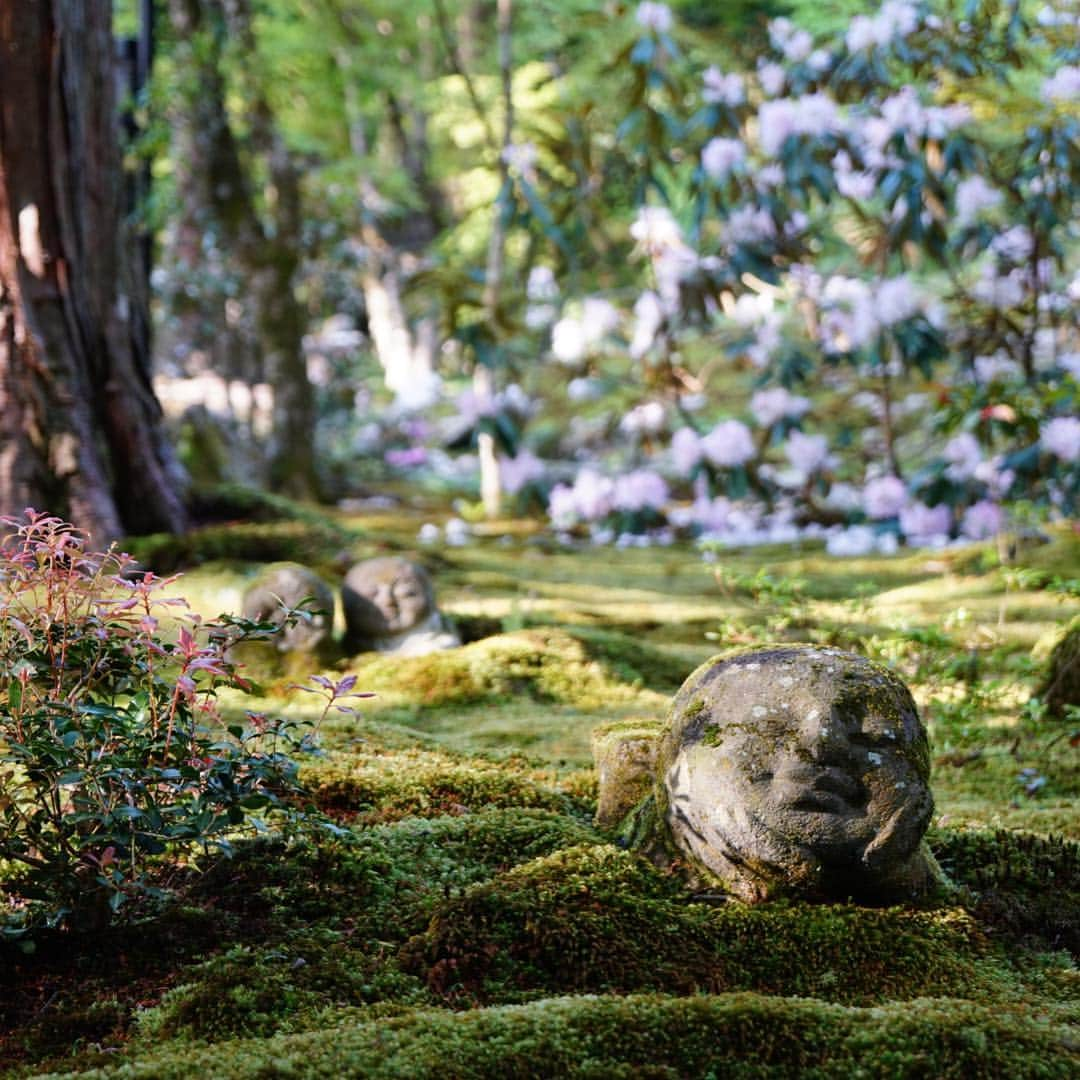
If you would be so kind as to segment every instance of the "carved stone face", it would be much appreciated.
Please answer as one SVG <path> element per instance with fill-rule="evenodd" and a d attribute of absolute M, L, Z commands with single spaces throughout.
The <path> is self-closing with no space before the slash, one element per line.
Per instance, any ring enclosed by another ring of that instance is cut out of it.
<path fill-rule="evenodd" d="M 659 758 L 673 838 L 684 852 L 747 899 L 759 899 L 781 891 L 870 898 L 902 894 L 922 874 L 920 844 L 932 812 L 928 741 L 909 691 L 890 671 L 863 658 L 834 649 L 794 646 L 755 650 L 714 661 L 694 673 L 677 696 L 671 721 L 662 741 Z"/>
<path fill-rule="evenodd" d="M 368 560 L 353 567 L 346 576 L 342 591 L 348 636 L 354 642 L 370 642 L 404 633 L 422 624 L 435 610 L 433 588 L 428 574 L 422 567 L 403 558 L 389 557 Z"/>
<path fill-rule="evenodd" d="M 242 610 L 244 617 L 282 627 L 286 617 L 286 608 L 296 608 L 305 600 L 304 608 L 309 614 L 296 620 L 275 636 L 274 643 L 278 650 L 284 652 L 313 650 L 329 637 L 332 628 L 334 597 L 332 590 L 317 574 L 300 564 L 284 563 L 268 566 L 252 583 L 243 595 Z"/>

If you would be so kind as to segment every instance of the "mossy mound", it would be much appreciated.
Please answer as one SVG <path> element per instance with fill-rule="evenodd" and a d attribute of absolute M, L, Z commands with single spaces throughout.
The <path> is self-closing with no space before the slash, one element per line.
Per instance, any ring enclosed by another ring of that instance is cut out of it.
<path fill-rule="evenodd" d="M 415 816 L 460 815 L 489 808 L 526 807 L 563 811 L 586 810 L 534 770 L 512 762 L 494 762 L 434 750 L 410 749 L 387 751 L 374 749 L 364 752 L 340 753 L 303 768 L 301 779 L 322 810 L 369 825 Z"/>
<path fill-rule="evenodd" d="M 336 928 L 346 923 L 365 940 L 402 941 L 424 929 L 435 907 L 449 896 L 516 865 L 573 846 L 597 840 L 593 831 L 579 820 L 545 809 L 488 809 L 460 817 L 412 818 L 351 833 L 344 842 L 332 837 L 289 844 L 281 840 L 262 840 L 239 846 L 233 858 L 220 860 L 192 883 L 189 897 L 196 902 L 212 899 L 217 909 L 286 927 L 321 924 Z"/>
<path fill-rule="evenodd" d="M 364 688 L 376 691 L 396 691 L 405 699 L 428 708 L 503 700 L 524 696 L 539 702 L 569 703 L 588 709 L 635 697 L 639 689 L 619 679 L 604 662 L 599 661 L 576 633 L 547 628 L 518 631 L 486 638 L 462 647 L 415 658 L 379 657 L 359 667 Z"/>
<path fill-rule="evenodd" d="M 270 948 L 236 947 L 185 972 L 186 982 L 167 991 L 158 1005 L 137 1015 L 137 1040 L 152 1043 L 171 1038 L 217 1040 L 230 1037 L 266 1037 L 283 1030 L 310 1028 L 313 1017 L 328 1006 L 347 1007 L 378 1001 L 425 1002 L 422 987 L 386 963 L 382 949 L 356 949 L 344 933 L 322 931 L 295 936 Z"/>
<path fill-rule="evenodd" d="M 210 1047 L 164 1046 L 131 1063 L 113 1062 L 82 1072 L 52 1073 L 46 1080 L 183 1080 L 202 1075 L 221 1080 L 263 1080 L 269 1076 L 308 1080 L 336 1080 L 341 1077 L 486 1080 L 568 1077 L 586 1078 L 723 1076 L 735 1080 L 794 1078 L 802 1080 L 849 1080 L 853 1077 L 934 1077 L 938 1080 L 983 1080 L 1014 1075 L 1036 1080 L 1067 1080 L 1080 1069 L 1080 1056 L 1072 1030 L 1022 1008 L 1005 1009 L 937 998 L 866 1009 L 743 993 L 685 998 L 639 995 L 622 998 L 562 998 L 460 1014 L 441 1010 L 424 1010 L 268 1040 L 244 1039 Z"/>
<path fill-rule="evenodd" d="M 319 510 L 281 495 L 235 483 L 197 484 L 187 498 L 188 508 L 194 520 L 202 525 L 241 521 L 252 523 L 263 522 L 299 521 L 327 525 L 327 515 Z"/>
<path fill-rule="evenodd" d="M 588 627 L 573 627 L 566 632 L 581 643 L 589 656 L 602 664 L 610 678 L 623 682 L 639 684 L 662 693 L 674 693 L 698 663 L 693 657 L 684 653 L 666 651 L 646 642 L 623 633 Z"/>
<path fill-rule="evenodd" d="M 318 522 L 288 520 L 204 526 L 182 535 L 159 533 L 124 539 L 122 547 L 146 567 L 160 574 L 213 561 L 282 562 L 298 562 L 320 570 L 330 570 L 337 555 L 355 540 L 354 536 L 326 521 Z"/>
<path fill-rule="evenodd" d="M 439 906 L 427 934 L 411 940 L 401 955 L 405 968 L 425 977 L 431 989 L 450 1000 L 490 1002 L 513 1000 L 544 993 L 661 991 L 687 993 L 715 993 L 744 989 L 862 1004 L 927 995 L 951 995 L 991 985 L 997 969 L 978 926 L 961 910 L 868 909 L 845 905 L 773 904 L 751 907 L 736 903 L 691 902 L 681 885 L 633 854 L 608 846 L 577 847 L 526 863 Z"/>
<path fill-rule="evenodd" d="M 1068 949 L 1075 955 L 1080 955 L 1080 843 L 1003 830 L 941 830 L 930 835 L 930 846 L 952 882 L 972 890 L 974 915 L 982 922 L 1008 932 L 1012 937 L 1031 937 L 1045 946 Z"/>
<path fill-rule="evenodd" d="M 1054 645 L 1047 661 L 1045 675 L 1037 693 L 1053 717 L 1065 718 L 1069 706 L 1080 708 L 1080 617 L 1076 617 L 1068 624 Z"/>

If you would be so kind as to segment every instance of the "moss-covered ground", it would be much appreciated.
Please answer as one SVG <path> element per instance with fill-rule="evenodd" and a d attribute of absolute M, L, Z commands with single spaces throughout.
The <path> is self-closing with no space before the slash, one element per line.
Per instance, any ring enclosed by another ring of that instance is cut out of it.
<path fill-rule="evenodd" d="M 169 1077 L 1069 1077 L 1080 1075 L 1080 812 L 1080 721 L 1033 703 L 1054 634 L 1080 611 L 1070 579 L 1080 575 L 1080 540 L 1066 529 L 1001 557 L 992 547 L 837 561 L 813 547 L 722 554 L 710 565 L 689 547 L 629 550 L 560 547 L 525 525 L 488 526 L 473 545 L 420 552 L 466 645 L 427 658 L 342 657 L 328 673 L 356 672 L 361 688 L 377 692 L 358 717 L 330 718 L 301 772 L 316 804 L 341 830 L 239 842 L 235 856 L 162 871 L 175 898 L 99 935 L 39 934 L 33 953 L 8 944 L 0 957 L 0 1076 Z M 954 886 L 947 899 L 919 909 L 777 903 L 750 908 L 715 895 L 696 895 L 614 843 L 614 834 L 593 824 L 598 789 L 589 746 L 594 728 L 648 730 L 693 667 L 725 645 L 776 639 L 826 641 L 890 663 L 912 686 L 932 734 L 936 812 L 929 843 Z M 242 508 L 262 521 L 212 525 L 179 543 L 163 537 L 133 545 L 150 566 L 191 566 L 177 587 L 206 615 L 232 609 L 262 561 L 300 557 L 334 580 L 353 558 L 412 550 L 416 529 L 437 507 L 330 519 L 275 503 Z M 228 709 L 259 708 L 312 717 L 318 706 L 268 661 L 259 702 L 228 697 Z"/>

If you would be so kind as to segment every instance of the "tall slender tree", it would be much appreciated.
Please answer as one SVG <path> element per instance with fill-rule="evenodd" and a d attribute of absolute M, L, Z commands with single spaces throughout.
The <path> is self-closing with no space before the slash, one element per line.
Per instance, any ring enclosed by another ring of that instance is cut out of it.
<path fill-rule="evenodd" d="M 187 526 L 180 469 L 166 439 L 150 378 L 146 313 L 133 284 L 122 206 L 124 189 L 115 98 L 111 0 L 20 0 L 0 5 L 0 510 L 9 514 L 31 504 L 69 517 L 102 541 L 130 532 L 181 531 Z"/>

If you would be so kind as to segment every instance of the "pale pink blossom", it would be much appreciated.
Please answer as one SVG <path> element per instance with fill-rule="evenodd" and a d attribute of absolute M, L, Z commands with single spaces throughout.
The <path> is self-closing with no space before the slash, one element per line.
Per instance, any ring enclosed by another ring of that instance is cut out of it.
<path fill-rule="evenodd" d="M 899 519 L 900 528 L 908 541 L 916 545 L 925 545 L 932 542 L 939 542 L 948 536 L 951 526 L 951 509 L 945 504 L 930 507 L 918 501 L 907 504 L 900 512 Z"/>
<path fill-rule="evenodd" d="M 725 468 L 743 465 L 756 455 L 756 448 L 749 428 L 739 420 L 729 419 L 718 424 L 703 438 L 701 444 L 705 457 L 715 466 Z"/>
<path fill-rule="evenodd" d="M 834 460 L 828 449 L 828 442 L 824 435 L 809 435 L 797 430 L 792 430 L 784 447 L 785 455 L 792 466 L 803 478 L 808 477 L 825 468 L 831 467 Z"/>
<path fill-rule="evenodd" d="M 792 394 L 783 386 L 755 392 L 751 398 L 750 409 L 758 423 L 763 427 L 770 427 L 782 419 L 799 419 L 810 409 L 810 399 Z"/>
<path fill-rule="evenodd" d="M 521 450 L 516 457 L 501 459 L 499 474 L 503 488 L 510 495 L 516 494 L 529 484 L 541 479 L 545 472 L 545 465 L 538 457 L 526 450 Z"/>
<path fill-rule="evenodd" d="M 776 97 L 783 90 L 786 79 L 786 73 L 783 67 L 777 63 L 767 62 L 759 62 L 757 70 L 759 80 L 764 94 L 768 97 Z"/>
<path fill-rule="evenodd" d="M 957 185 L 955 196 L 955 220 L 957 225 L 964 227 L 975 221 L 982 212 L 998 206 L 1004 197 L 1001 192 L 978 174 L 960 181 Z"/>
<path fill-rule="evenodd" d="M 628 434 L 636 435 L 647 434 L 655 434 L 664 428 L 666 421 L 666 411 L 662 402 L 650 401 L 638 405 L 625 414 L 619 424 L 620 430 Z"/>
<path fill-rule="evenodd" d="M 1014 263 L 1022 263 L 1029 259 L 1034 249 L 1034 240 L 1029 229 L 1023 225 L 1016 225 L 995 237 L 990 246 L 993 251 L 1004 259 Z"/>
<path fill-rule="evenodd" d="M 1040 444 L 1047 452 L 1068 463 L 1072 463 L 1080 459 L 1080 417 L 1057 417 L 1045 422 L 1040 431 Z"/>
<path fill-rule="evenodd" d="M 635 18 L 639 25 L 648 30 L 659 33 L 665 33 L 670 30 L 672 23 L 672 13 L 667 4 L 644 0 L 636 9 Z"/>
<path fill-rule="evenodd" d="M 869 481 L 863 486 L 862 503 L 864 511 L 871 520 L 879 520 L 895 517 L 907 502 L 908 496 L 907 487 L 899 477 L 887 475 Z"/>
<path fill-rule="evenodd" d="M 1000 532 L 1004 526 L 1005 518 L 1002 508 L 996 503 L 986 500 L 980 500 L 966 510 L 961 521 L 960 532 L 967 538 L 973 540 L 981 540 L 989 538 Z"/>
<path fill-rule="evenodd" d="M 972 478 L 983 459 L 981 446 L 975 436 L 967 431 L 955 436 L 947 442 L 943 450 L 943 456 L 947 464 L 946 475 L 954 481 L 962 481 Z"/>
<path fill-rule="evenodd" d="M 1080 66 L 1067 65 L 1060 68 L 1042 83 L 1041 94 L 1045 101 L 1054 103 L 1059 102 L 1066 102 L 1080 99 Z"/>
<path fill-rule="evenodd" d="M 745 85 L 743 77 L 737 73 L 724 74 L 716 66 L 711 66 L 704 72 L 702 97 L 706 103 L 714 104 L 721 103 L 733 107 L 740 105 L 745 101 Z"/>
<path fill-rule="evenodd" d="M 894 278 L 882 280 L 876 286 L 874 292 L 874 312 L 877 319 L 882 325 L 887 326 L 909 319 L 919 312 L 920 306 L 920 296 L 909 278 L 905 274 Z"/>
<path fill-rule="evenodd" d="M 724 223 L 724 235 L 727 242 L 732 245 L 754 245 L 776 237 L 776 225 L 770 213 L 763 208 L 751 205 L 736 207 Z"/>
<path fill-rule="evenodd" d="M 661 509 L 667 501 L 669 493 L 667 484 L 659 474 L 651 470 L 639 469 L 615 478 L 612 502 L 615 509 L 631 512 L 636 512 L 646 509 Z"/>
<path fill-rule="evenodd" d="M 744 144 L 738 139 L 716 137 L 710 140 L 703 149 L 701 158 L 704 171 L 714 180 L 722 180 L 737 166 L 745 162 L 746 152 Z"/>
<path fill-rule="evenodd" d="M 703 452 L 700 437 L 692 428 L 682 427 L 676 431 L 672 437 L 670 450 L 674 469 L 680 475 L 688 475 L 698 464 L 701 460 Z"/>
<path fill-rule="evenodd" d="M 629 346 L 630 355 L 635 359 L 639 359 L 646 354 L 653 345 L 666 317 L 666 313 L 660 295 L 648 289 L 640 295 L 634 306 L 634 327 L 633 336 Z"/>
<path fill-rule="evenodd" d="M 583 469 L 577 476 L 573 489 L 574 503 L 578 516 L 586 521 L 596 521 L 606 516 L 611 510 L 613 505 L 614 487 L 612 480 L 590 469 Z"/>

